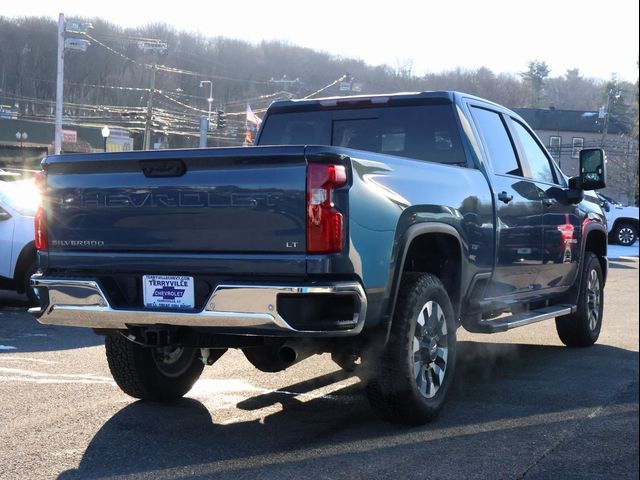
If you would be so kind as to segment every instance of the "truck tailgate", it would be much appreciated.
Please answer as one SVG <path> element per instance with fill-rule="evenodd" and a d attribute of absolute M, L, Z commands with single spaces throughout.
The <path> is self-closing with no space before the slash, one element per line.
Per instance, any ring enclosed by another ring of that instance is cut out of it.
<path fill-rule="evenodd" d="M 304 146 L 292 147 L 260 147 L 124 153 L 96 155 L 65 155 L 48 157 L 43 164 L 47 177 L 47 215 L 50 251 L 155 252 L 260 253 L 299 253 L 305 251 L 306 167 Z"/>

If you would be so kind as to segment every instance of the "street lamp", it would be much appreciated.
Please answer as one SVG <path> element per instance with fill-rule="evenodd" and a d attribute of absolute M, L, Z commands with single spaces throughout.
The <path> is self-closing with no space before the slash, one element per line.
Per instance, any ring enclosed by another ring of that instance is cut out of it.
<path fill-rule="evenodd" d="M 208 105 L 208 121 L 210 126 L 211 120 L 211 114 L 213 98 L 212 91 L 213 85 L 211 81 L 200 81 L 200 87 L 202 87 L 206 84 L 209 84 L 210 89 L 210 93 L 208 99 L 207 97 Z M 208 128 L 210 128 L 209 125 Z"/>
<path fill-rule="evenodd" d="M 101 131 L 104 143 L 104 152 L 108 151 L 107 150 L 107 140 L 110 134 L 110 130 L 108 126 L 104 126 Z"/>
<path fill-rule="evenodd" d="M 25 132 L 16 132 L 15 136 L 16 138 L 20 143 L 20 148 L 24 147 L 23 146 L 23 142 L 27 140 L 28 138 L 28 134 Z"/>

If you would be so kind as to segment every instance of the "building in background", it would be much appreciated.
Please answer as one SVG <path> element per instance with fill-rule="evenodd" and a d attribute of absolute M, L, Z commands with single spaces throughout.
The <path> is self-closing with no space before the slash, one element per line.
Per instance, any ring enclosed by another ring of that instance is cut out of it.
<path fill-rule="evenodd" d="M 596 111 L 578 111 L 572 110 L 520 108 L 515 110 L 533 129 L 566 175 L 573 176 L 578 174 L 579 151 L 584 148 L 604 148 L 607 155 L 608 186 L 602 192 L 626 204 L 635 204 L 637 200 L 638 176 L 638 140 L 633 135 L 631 129 L 612 116 L 606 124 L 604 116 Z"/>
<path fill-rule="evenodd" d="M 8 114 L 0 116 L 0 168 L 24 169 L 28 170 L 39 169 L 40 161 L 48 154 L 53 153 L 54 123 L 18 119 Z M 62 149 L 64 153 L 93 152 L 102 152 L 106 146 L 101 133 L 102 126 L 78 126 L 64 123 L 62 133 Z M 134 150 L 134 140 L 129 130 L 122 128 L 111 128 L 109 136 L 106 143 L 107 151 L 116 152 Z M 17 134 L 22 135 L 18 139 Z"/>
<path fill-rule="evenodd" d="M 126 129 L 120 128 L 110 128 L 110 134 L 107 140 L 106 146 L 108 152 L 125 152 L 134 150 L 134 140 L 131 136 L 130 132 Z"/>

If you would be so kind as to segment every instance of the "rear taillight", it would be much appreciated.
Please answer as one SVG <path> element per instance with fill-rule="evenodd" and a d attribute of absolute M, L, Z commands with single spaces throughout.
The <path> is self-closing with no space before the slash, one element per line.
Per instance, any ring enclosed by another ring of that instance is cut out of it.
<path fill-rule="evenodd" d="M 48 240 L 46 218 L 44 206 L 44 192 L 46 181 L 46 177 L 44 172 L 38 172 L 35 179 L 35 183 L 40 193 L 40 199 L 38 208 L 34 219 L 35 239 L 35 246 L 37 250 L 48 250 Z"/>
<path fill-rule="evenodd" d="M 35 246 L 37 250 L 48 250 L 48 244 L 46 222 L 44 207 L 40 206 L 37 211 L 34 221 L 35 233 Z"/>
<path fill-rule="evenodd" d="M 335 253 L 342 250 L 344 239 L 343 215 L 336 209 L 333 203 L 333 191 L 347 183 L 346 170 L 343 165 L 308 164 L 307 173 L 307 252 L 312 254 L 329 253 Z"/>

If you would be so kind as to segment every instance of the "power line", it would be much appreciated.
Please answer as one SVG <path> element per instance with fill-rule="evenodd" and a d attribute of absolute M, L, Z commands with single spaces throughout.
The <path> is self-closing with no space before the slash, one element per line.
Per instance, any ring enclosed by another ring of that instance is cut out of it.
<path fill-rule="evenodd" d="M 197 112 L 206 114 L 209 111 L 200 109 L 190 106 L 175 99 L 171 97 L 163 92 L 158 90 L 157 93 L 163 97 L 183 107 Z"/>
<path fill-rule="evenodd" d="M 112 89 L 116 90 L 133 91 L 149 92 L 150 90 L 149 88 L 137 87 L 131 87 L 115 86 L 103 85 L 87 84 L 68 82 L 64 82 L 68 85 L 80 86 L 93 88 Z"/>
<path fill-rule="evenodd" d="M 248 83 L 265 85 L 269 85 L 270 82 L 246 79 L 241 79 L 223 76 L 212 74 L 205 74 L 177 68 L 164 65 L 158 65 L 158 70 L 166 72 L 179 74 L 193 76 L 200 78 L 208 78 L 220 80 L 241 82 Z"/>
<path fill-rule="evenodd" d="M 211 74 L 206 74 L 160 64 L 159 63 L 156 67 L 158 71 L 193 76 L 201 78 L 211 78 L 221 80 L 242 82 L 256 84 L 267 85 L 271 82 L 246 79 L 242 79 Z M 85 37 L 113 53 L 128 61 L 148 69 L 153 68 L 154 65 L 139 62 L 112 48 L 87 33 L 82 33 Z"/>
<path fill-rule="evenodd" d="M 73 108 L 91 110 L 93 111 L 102 109 L 105 110 L 111 110 L 117 113 L 117 110 L 137 110 L 144 111 L 144 107 L 123 105 L 101 105 L 78 103 L 68 102 L 64 102 L 64 106 L 68 108 Z M 56 101 L 20 95 L 0 93 L 0 98 L 3 98 L 16 101 L 22 101 L 42 105 L 51 106 L 55 104 Z"/>
<path fill-rule="evenodd" d="M 145 111 L 144 107 L 125 105 L 86 104 L 71 102 L 63 102 L 63 109 L 70 110 L 81 111 L 95 113 L 104 113 L 116 115 L 133 114 L 137 113 L 141 115 Z M 50 100 L 18 95 L 12 95 L 0 94 L 0 98 L 3 98 L 13 102 L 23 102 L 33 107 L 37 106 L 40 113 L 34 114 L 36 118 L 46 118 L 49 114 L 40 112 L 42 109 L 49 110 L 55 105 L 54 101 Z M 16 113 L 22 118 L 28 116 L 28 112 L 24 113 L 17 111 Z M 86 114 L 80 114 L 83 118 L 90 116 Z M 70 115 L 66 112 L 65 116 Z"/>
<path fill-rule="evenodd" d="M 101 42 L 84 31 L 83 35 L 93 42 L 101 46 L 114 54 L 119 56 L 123 58 L 128 61 L 140 66 L 147 68 L 151 68 L 151 66 L 145 63 L 141 63 L 135 60 L 130 58 L 122 53 L 116 50 Z"/>
<path fill-rule="evenodd" d="M 126 86 L 105 85 L 95 84 L 91 84 L 72 82 L 67 81 L 64 85 L 68 85 L 92 88 L 107 89 L 121 90 L 130 91 L 137 91 L 148 92 L 149 88 Z M 6 76 L 12 78 L 24 79 L 34 81 L 39 83 L 56 84 L 55 80 L 38 78 L 27 75 L 22 75 L 7 73 Z"/>
<path fill-rule="evenodd" d="M 318 90 L 302 98 L 304 99 L 308 99 L 314 96 L 344 80 L 347 76 L 348 75 L 343 75 L 343 76 L 337 79 L 333 82 Z"/>

